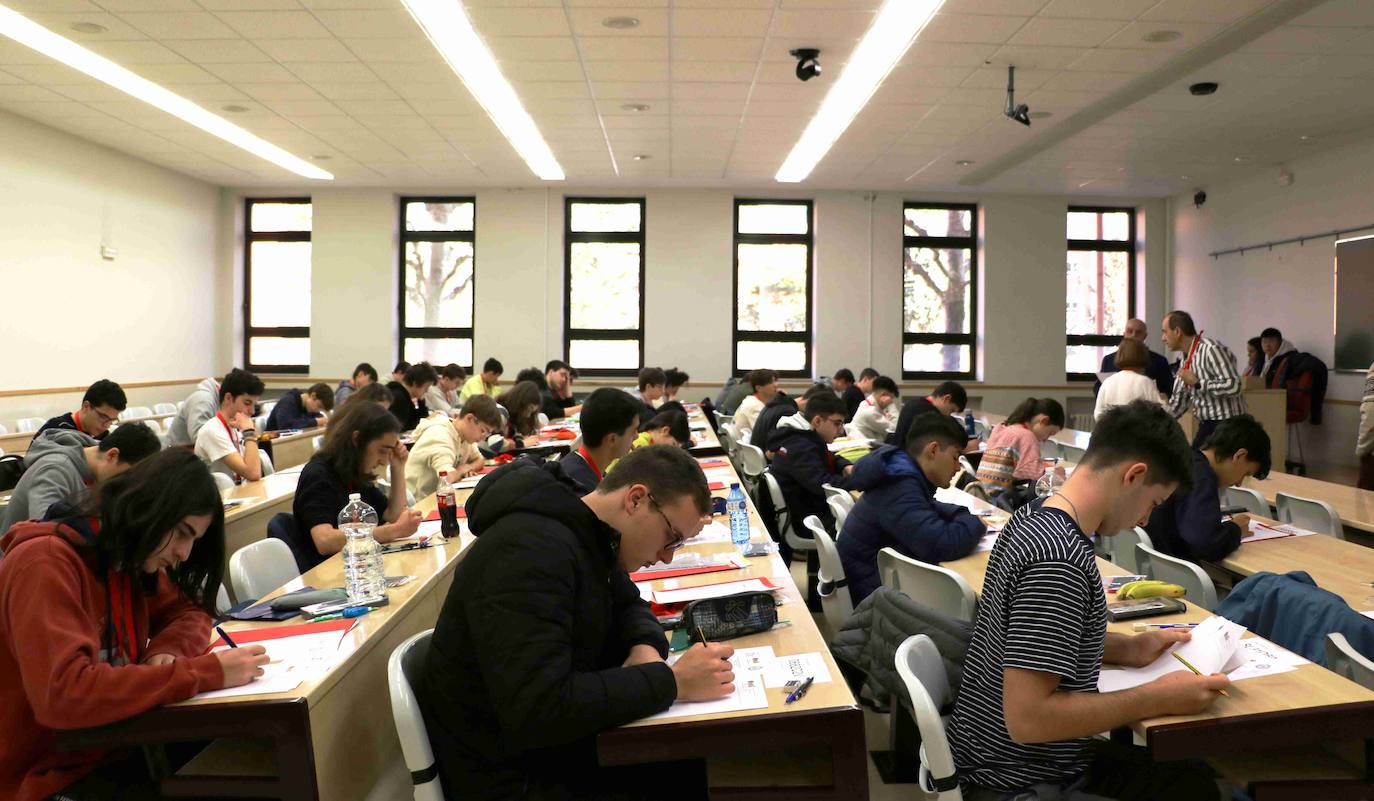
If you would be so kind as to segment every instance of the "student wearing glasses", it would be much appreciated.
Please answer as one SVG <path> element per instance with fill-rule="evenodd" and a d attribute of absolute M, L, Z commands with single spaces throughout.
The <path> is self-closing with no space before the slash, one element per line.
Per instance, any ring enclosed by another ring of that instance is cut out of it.
<path fill-rule="evenodd" d="M 768 441 L 767 450 L 773 454 L 769 470 L 775 476 L 794 520 L 804 520 L 807 515 L 816 515 L 829 531 L 834 531 L 834 518 L 828 507 L 823 484 L 846 489 L 846 479 L 855 469 L 847 460 L 829 451 L 828 445 L 843 434 L 847 409 L 845 401 L 831 393 L 817 393 L 806 400 L 803 411 L 782 419 Z"/>
<path fill-rule="evenodd" d="M 626 572 L 671 558 L 685 540 L 699 533 L 711 509 L 710 493 L 700 465 L 680 447 L 652 446 L 635 450 L 587 496 L 563 475 L 559 464 L 518 459 L 487 476 L 465 505 L 475 542 L 460 561 L 432 637 L 417 687 L 443 783 L 469 799 L 641 797 L 650 786 L 655 798 L 705 797 L 704 773 L 699 765 L 672 769 L 673 788 L 662 788 L 663 765 L 606 768 L 598 765 L 594 743 L 598 733 L 665 710 L 677 699 L 707 701 L 733 693 L 732 648 L 726 644 L 693 645 L 670 667 L 664 632 Z"/>
<path fill-rule="evenodd" d="M 478 472 L 485 463 L 476 445 L 503 427 L 503 419 L 495 400 L 485 394 L 470 397 L 453 419 L 443 416 L 433 416 L 422 421 L 416 431 L 416 439 L 406 464 L 405 476 L 407 485 L 416 498 L 422 498 L 434 493 L 438 489 L 440 473 L 451 483 Z"/>
<path fill-rule="evenodd" d="M 79 409 L 47 420 L 36 432 L 35 436 L 51 429 L 62 429 L 73 430 L 87 435 L 99 441 L 105 438 L 111 425 L 118 419 L 118 415 L 125 410 L 127 403 L 126 395 L 118 384 L 105 378 L 92 384 L 86 391 Z"/>

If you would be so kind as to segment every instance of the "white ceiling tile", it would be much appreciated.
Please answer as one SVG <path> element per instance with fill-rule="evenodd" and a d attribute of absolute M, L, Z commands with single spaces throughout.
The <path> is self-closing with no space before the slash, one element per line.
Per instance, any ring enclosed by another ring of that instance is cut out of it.
<path fill-rule="evenodd" d="M 47 63 L 35 64 L 15 64 L 6 66 L 6 71 L 27 81 L 37 84 L 48 85 L 85 84 L 94 80 L 84 74 L 70 67 L 48 60 Z"/>
<path fill-rule="evenodd" d="M 209 11 L 292 11 L 302 9 L 302 4 L 296 0 L 197 0 L 202 7 Z"/>
<path fill-rule="evenodd" d="M 98 0 L 101 7 L 108 11 L 115 13 L 149 11 L 199 11 L 203 9 L 193 0 Z"/>
<path fill-rule="evenodd" d="M 159 83 L 219 83 L 219 78 L 196 65 L 183 63 L 177 64 L 149 64 L 137 66 L 132 71 L 149 80 Z"/>
<path fill-rule="evenodd" d="M 214 63 L 205 65 L 206 70 L 231 84 L 250 83 L 292 83 L 298 81 L 298 77 L 280 65 L 273 63 Z"/>
<path fill-rule="evenodd" d="M 247 99 L 248 95 L 236 88 L 222 82 L 213 84 L 181 84 L 171 83 L 165 84 L 166 88 L 196 102 L 215 103 Z"/>
<path fill-rule="evenodd" d="M 1133 20 L 1145 11 L 1156 5 L 1160 0 L 1112 0 L 1106 3 L 1099 0 L 1051 0 L 1038 14 L 1043 17 L 1090 19 Z"/>
<path fill-rule="evenodd" d="M 309 83 L 322 82 L 335 84 L 350 82 L 377 82 L 377 75 L 365 63 L 329 63 L 299 62 L 297 63 L 286 63 L 282 65 L 301 79 Z"/>
<path fill-rule="evenodd" d="M 591 8 L 580 8 L 570 9 L 573 32 L 579 36 L 609 36 L 619 38 L 657 37 L 668 36 L 668 10 L 638 7 L 631 8 L 622 5 Z M 610 17 L 629 17 L 639 20 L 639 26 L 627 29 L 607 28 L 602 22 Z"/>
<path fill-rule="evenodd" d="M 42 87 L 29 84 L 5 84 L 0 86 L 0 102 L 13 103 L 63 102 L 68 98 Z"/>
<path fill-rule="evenodd" d="M 270 101 L 264 103 L 267 107 L 284 116 L 290 118 L 328 116 L 338 115 L 341 111 L 338 107 L 328 101 L 288 100 Z"/>
<path fill-rule="evenodd" d="M 579 37 L 578 44 L 581 48 L 583 58 L 589 61 L 640 61 L 667 60 L 669 52 L 669 40 L 665 37 L 629 37 L 587 36 Z M 566 42 L 566 47 L 574 52 L 566 58 L 577 58 L 576 51 L 571 39 L 567 40 L 549 38 L 549 42 Z"/>
<path fill-rule="evenodd" d="M 378 62 L 369 65 L 373 73 L 382 80 L 393 84 L 416 83 L 426 83 L 459 79 L 448 65 L 441 61 L 411 63 L 399 62 Z"/>
<path fill-rule="evenodd" d="M 1263 35 L 1241 47 L 1237 52 L 1246 53 L 1306 53 L 1314 55 L 1329 51 L 1333 47 L 1362 36 L 1368 32 L 1362 29 L 1351 29 L 1283 26 Z"/>
<path fill-rule="evenodd" d="M 501 64 L 501 73 L 510 81 L 516 82 L 525 81 L 583 81 L 585 78 L 581 64 L 575 61 L 557 62 L 523 62 L 513 61 Z"/>
<path fill-rule="evenodd" d="M 1178 54 L 1172 51 L 1136 49 L 1096 48 L 1086 52 L 1083 56 L 1067 66 L 1068 70 L 1083 71 L 1106 71 L 1144 73 L 1153 72 Z"/>
<path fill-rule="evenodd" d="M 709 82 L 690 82 L 674 81 L 672 88 L 673 97 L 679 99 L 744 99 L 749 96 L 750 88 L 747 84 L 739 83 Z M 679 74 L 675 67 L 675 76 Z"/>
<path fill-rule="evenodd" d="M 344 38 L 344 43 L 358 58 L 368 62 L 421 62 L 432 61 L 440 57 L 430 42 L 422 37 L 409 37 L 393 39 L 358 39 Z"/>
<path fill-rule="evenodd" d="M 0 38 L 0 64 L 42 64 L 51 62 L 50 58 L 32 49 L 6 38 Z"/>
<path fill-rule="evenodd" d="M 327 99 L 338 101 L 381 101 L 394 100 L 398 97 L 395 91 L 385 84 L 380 82 L 369 82 L 353 81 L 340 83 L 322 82 L 312 82 L 311 86 Z"/>
<path fill-rule="evenodd" d="M 92 41 L 134 40 L 146 38 L 146 34 L 130 24 L 119 16 L 107 13 L 24 13 L 28 18 L 55 33 L 78 42 Z M 98 33 L 85 33 L 74 30 L 72 26 L 78 23 L 92 23 L 105 27 L 105 31 Z"/>
<path fill-rule="evenodd" d="M 1013 65 L 1019 68 L 1049 70 L 1063 69 L 1094 50 L 1086 48 L 1048 46 L 1036 46 L 1009 44 L 1000 48 L 991 59 L 993 66 Z"/>
<path fill-rule="evenodd" d="M 597 98 L 602 100 L 612 98 L 630 100 L 648 100 L 667 99 L 670 94 L 670 85 L 666 82 L 631 82 L 597 81 L 593 85 Z"/>
<path fill-rule="evenodd" d="M 34 13 L 43 12 L 83 13 L 92 12 L 97 13 L 103 10 L 90 0 L 26 0 L 21 6 L 14 3 L 9 4 L 26 15 L 32 17 Z"/>
<path fill-rule="evenodd" d="M 872 24 L 875 14 L 863 11 L 810 10 L 806 11 L 782 11 L 777 14 L 770 31 L 770 35 L 786 37 L 824 37 L 859 38 L 863 36 Z"/>
<path fill-rule="evenodd" d="M 1115 20 L 1064 19 L 1036 17 L 1026 22 L 1009 41 L 1014 45 L 1048 46 L 1053 47 L 1096 47 L 1121 30 L 1123 22 Z"/>
<path fill-rule="evenodd" d="M 674 10 L 672 20 L 673 35 L 687 37 L 762 37 L 767 30 L 772 14 L 765 10 L 717 8 L 709 9 L 679 9 Z"/>
<path fill-rule="evenodd" d="M 240 89 L 249 96 L 259 101 L 302 100 L 322 100 L 323 98 L 315 89 L 303 83 L 293 83 L 237 84 L 236 88 Z"/>
<path fill-rule="evenodd" d="M 764 41 L 760 38 L 722 37 L 690 37 L 680 36 L 674 38 L 672 44 L 672 56 L 675 61 L 695 62 L 700 61 L 755 61 L 762 55 Z M 771 41 L 770 50 L 785 54 L 786 48 Z"/>
<path fill-rule="evenodd" d="M 574 61 L 578 59 L 577 48 L 572 38 L 550 37 L 491 37 L 486 39 L 487 45 L 498 61 Z"/>
<path fill-rule="evenodd" d="M 667 81 L 669 72 L 668 64 L 660 62 L 593 62 L 586 65 L 588 78 L 594 81 L 636 82 L 649 81 Z"/>
<path fill-rule="evenodd" d="M 1102 46 L 1109 48 L 1131 48 L 1135 49 L 1183 51 L 1196 47 L 1221 32 L 1225 27 L 1217 24 L 1192 22 L 1164 23 L 1138 21 L 1125 26 Z M 1149 34 L 1162 30 L 1174 31 L 1182 35 L 1178 39 L 1168 42 L 1148 42 L 1143 38 Z"/>
<path fill-rule="evenodd" d="M 960 87 L 995 88 L 1005 88 L 1009 71 L 1004 67 L 984 67 L 976 69 L 961 82 Z M 1047 70 L 1022 69 L 1018 68 L 1015 74 L 1015 86 L 1018 92 L 1022 90 L 1032 90 L 1041 86 L 1058 73 Z"/>
<path fill-rule="evenodd" d="M 223 39 L 236 38 L 236 33 L 215 15 L 205 12 L 138 12 L 122 14 L 121 18 L 130 25 L 148 35 L 159 40 L 202 39 Z"/>
<path fill-rule="evenodd" d="M 239 33 L 250 40 L 283 39 L 330 38 L 331 34 L 312 14 L 302 11 L 245 11 L 241 12 L 220 12 L 217 16 Z"/>
<path fill-rule="evenodd" d="M 995 44 L 924 42 L 918 38 L 899 63 L 898 68 L 908 65 L 914 65 L 948 67 L 981 66 L 999 49 Z"/>
<path fill-rule="evenodd" d="M 1000 44 L 1006 42 L 1028 21 L 1023 17 L 996 17 L 972 15 L 936 14 L 918 36 L 920 42 L 944 42 Z"/>
<path fill-rule="evenodd" d="M 89 49 L 123 66 L 131 67 L 136 65 L 185 63 L 186 59 L 162 44 L 148 40 L 140 41 L 113 41 L 107 42 L 93 41 L 82 43 Z"/>
<path fill-rule="evenodd" d="M 445 82 L 423 83 L 405 83 L 394 86 L 396 93 L 406 100 L 428 104 L 433 101 L 467 99 L 471 97 L 465 88 L 456 80 Z M 472 111 L 479 114 L 481 110 L 474 99 L 471 104 Z"/>
<path fill-rule="evenodd" d="M 1008 15 L 1029 17 L 1034 15 L 1044 8 L 1050 0 L 947 0 L 940 10 L 946 13 L 979 14 L 994 16 Z"/>
<path fill-rule="evenodd" d="M 260 48 L 273 58 L 280 62 L 357 62 L 355 56 L 338 39 L 259 39 L 257 43 Z"/>
<path fill-rule="evenodd" d="M 175 52 L 196 63 L 205 64 L 217 63 L 224 64 L 270 62 L 272 58 L 253 44 L 242 39 L 228 39 L 164 40 L 161 42 Z"/>
<path fill-rule="evenodd" d="M 1160 0 L 1159 3 L 1141 15 L 1142 21 L 1187 22 L 1206 22 L 1220 24 L 1231 24 L 1269 5 L 1273 0 Z"/>
<path fill-rule="evenodd" d="M 468 9 L 468 14 L 476 30 L 485 38 L 500 36 L 570 36 L 571 32 L 567 19 L 561 8 L 507 8 L 476 7 Z"/>
<path fill-rule="evenodd" d="M 399 120 L 402 116 L 413 115 L 414 111 L 408 103 L 400 100 L 360 100 L 340 99 L 335 102 L 344 112 L 359 118 L 367 116 L 395 115 Z"/>
<path fill-rule="evenodd" d="M 403 38 L 421 33 L 419 26 L 404 8 L 394 6 L 387 9 L 353 10 L 314 10 L 314 17 L 336 36 L 342 38 L 372 39 L 381 38 Z"/>
<path fill-rule="evenodd" d="M 5 84 L 19 84 L 28 83 L 24 79 L 12 74 L 0 71 L 0 83 Z"/>

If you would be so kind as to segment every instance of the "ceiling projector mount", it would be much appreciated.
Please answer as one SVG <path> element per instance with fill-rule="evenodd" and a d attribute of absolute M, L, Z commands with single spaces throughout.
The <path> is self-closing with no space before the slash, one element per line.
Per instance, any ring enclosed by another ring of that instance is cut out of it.
<path fill-rule="evenodd" d="M 1028 105 L 1024 103 L 1017 105 L 1014 99 L 1014 65 L 1009 65 L 1008 70 L 1007 98 L 1004 112 L 1005 116 L 1027 127 L 1031 125 Z"/>

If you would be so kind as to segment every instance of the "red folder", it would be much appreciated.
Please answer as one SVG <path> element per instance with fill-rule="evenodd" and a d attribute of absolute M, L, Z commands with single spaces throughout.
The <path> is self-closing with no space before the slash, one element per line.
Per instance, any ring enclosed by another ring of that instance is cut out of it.
<path fill-rule="evenodd" d="M 700 464 L 703 469 L 723 468 L 729 466 L 727 461 L 722 459 L 711 459 L 707 460 L 699 460 Z"/>
<path fill-rule="evenodd" d="M 680 577 L 684 576 L 740 569 L 739 565 L 732 564 L 715 565 L 654 571 L 641 570 L 628 574 L 633 582 L 640 582 Z"/>
<path fill-rule="evenodd" d="M 437 508 L 425 516 L 424 521 L 428 522 L 437 521 L 441 519 L 438 509 Z M 457 517 L 461 519 L 466 517 L 466 510 L 462 505 L 457 508 Z"/>
<path fill-rule="evenodd" d="M 716 481 L 718 482 L 708 482 L 708 490 L 714 491 L 726 489 L 726 484 L 723 482 Z"/>
<path fill-rule="evenodd" d="M 266 627 L 230 632 L 230 635 L 238 645 L 333 631 L 345 632 L 353 626 L 357 619 L 340 619 L 318 623 L 306 623 L 283 626 Z M 210 646 L 211 649 L 228 644 L 221 638 L 217 638 Z"/>

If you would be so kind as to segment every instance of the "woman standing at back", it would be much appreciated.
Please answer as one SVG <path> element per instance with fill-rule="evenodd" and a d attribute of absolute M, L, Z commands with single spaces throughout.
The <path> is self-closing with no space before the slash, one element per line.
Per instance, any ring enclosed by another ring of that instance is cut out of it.
<path fill-rule="evenodd" d="M 1120 342 L 1115 361 L 1119 371 L 1112 374 L 1102 383 L 1095 406 L 1094 419 L 1098 419 L 1109 409 L 1115 406 L 1125 405 L 1135 400 L 1144 400 L 1163 404 L 1163 400 L 1155 382 L 1144 373 L 1149 365 L 1149 352 L 1143 343 L 1127 337 Z"/>

